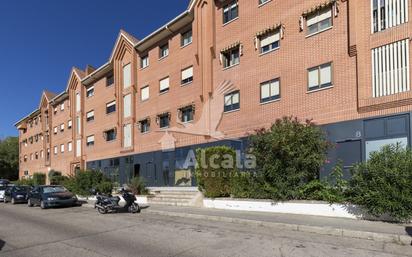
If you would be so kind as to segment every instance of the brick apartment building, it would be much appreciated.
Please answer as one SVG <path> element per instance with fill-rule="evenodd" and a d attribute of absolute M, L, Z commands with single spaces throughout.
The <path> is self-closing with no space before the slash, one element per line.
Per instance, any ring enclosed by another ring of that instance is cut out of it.
<path fill-rule="evenodd" d="M 196 183 L 189 175 L 192 168 L 185 161 L 192 150 L 204 146 L 222 144 L 244 149 L 247 143 L 247 135 L 258 128 L 270 126 L 278 117 L 293 115 L 301 119 L 312 119 L 326 131 L 329 140 L 337 145 L 329 154 L 330 163 L 324 167 L 328 171 L 339 159 L 343 160 L 346 169 L 356 162 L 367 159 L 370 152 L 387 143 L 400 142 L 410 147 L 412 98 L 410 86 L 410 42 L 412 27 L 409 21 L 411 0 L 292 0 L 288 1 L 266 0 L 192 0 L 186 11 L 142 40 L 138 40 L 124 31 L 120 32 L 108 62 L 96 69 L 89 66 L 84 70 L 72 68 L 65 91 L 58 95 L 44 91 L 37 109 L 16 123 L 20 140 L 20 176 L 29 176 L 36 172 L 47 172 L 52 169 L 71 175 L 76 169 L 88 168 L 100 170 L 119 183 L 124 183 L 133 176 L 144 176 L 149 186 L 190 186 Z"/>

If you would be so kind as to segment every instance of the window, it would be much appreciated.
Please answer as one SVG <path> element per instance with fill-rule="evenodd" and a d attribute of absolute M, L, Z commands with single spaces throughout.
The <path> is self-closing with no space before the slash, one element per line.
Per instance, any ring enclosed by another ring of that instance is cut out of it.
<path fill-rule="evenodd" d="M 32 162 L 33 158 L 33 154 L 30 154 L 30 159 Z"/>
<path fill-rule="evenodd" d="M 68 123 L 68 129 L 71 129 L 72 127 L 72 120 L 69 120 Z"/>
<path fill-rule="evenodd" d="M 60 106 L 60 110 L 63 111 L 64 111 L 65 107 L 65 105 L 63 102 Z M 36 126 L 37 124 L 37 118 L 36 120 Z"/>
<path fill-rule="evenodd" d="M 373 97 L 380 97 L 410 91 L 410 70 L 409 61 L 410 57 L 409 52 L 409 39 L 405 39 L 391 44 L 372 49 L 372 79 Z"/>
<path fill-rule="evenodd" d="M 235 1 L 233 1 L 227 5 L 223 8 L 223 24 L 225 24 L 237 18 L 238 16 L 238 4 L 237 0 Z"/>
<path fill-rule="evenodd" d="M 88 112 L 87 111 L 86 117 L 86 121 L 89 122 L 94 121 L 94 112 L 93 110 Z"/>
<path fill-rule="evenodd" d="M 224 68 L 227 68 L 236 65 L 240 63 L 240 46 L 237 46 L 237 47 L 222 53 L 223 57 L 223 64 Z"/>
<path fill-rule="evenodd" d="M 44 151 L 42 149 L 40 152 L 40 158 L 44 158 Z"/>
<path fill-rule="evenodd" d="M 76 142 L 76 157 L 80 157 L 81 155 L 81 141 L 79 138 Z"/>
<path fill-rule="evenodd" d="M 79 136 L 81 133 L 81 121 L 79 116 L 77 116 L 76 119 L 76 131 Z"/>
<path fill-rule="evenodd" d="M 372 23 L 371 21 L 372 29 L 372 33 L 374 33 L 408 22 L 408 0 L 371 0 L 372 16 Z"/>
<path fill-rule="evenodd" d="M 131 94 L 129 94 L 123 97 L 123 108 L 124 118 L 127 118 L 131 116 Z"/>
<path fill-rule="evenodd" d="M 150 128 L 150 124 L 149 119 L 145 119 L 139 122 L 140 124 L 140 131 L 141 133 L 145 133 L 149 132 Z"/>
<path fill-rule="evenodd" d="M 55 126 L 53 130 L 54 134 L 57 134 L 58 130 L 57 126 L 56 128 Z"/>
<path fill-rule="evenodd" d="M 87 88 L 86 93 L 86 97 L 88 98 L 94 96 L 94 86 L 91 86 Z"/>
<path fill-rule="evenodd" d="M 132 128 L 131 124 L 128 124 L 123 127 L 123 138 L 124 148 L 127 148 L 132 146 L 131 130 Z"/>
<path fill-rule="evenodd" d="M 186 32 L 181 34 L 181 46 L 183 47 L 189 45 L 191 42 L 192 44 L 192 30 L 190 30 Z"/>
<path fill-rule="evenodd" d="M 312 68 L 308 69 L 308 87 L 309 91 L 318 89 L 332 86 L 332 63 L 327 63 L 329 64 L 325 64 Z"/>
<path fill-rule="evenodd" d="M 332 8 L 328 7 L 315 12 L 311 14 L 307 17 L 307 34 L 310 35 L 323 31 L 331 27 L 332 25 Z"/>
<path fill-rule="evenodd" d="M 25 172 L 24 170 L 24 176 L 28 176 L 29 174 L 30 173 L 26 170 Z"/>
<path fill-rule="evenodd" d="M 263 103 L 275 100 L 280 98 L 280 83 L 279 79 L 275 79 L 270 81 L 265 82 L 260 85 L 261 89 L 261 103 Z"/>
<path fill-rule="evenodd" d="M 227 112 L 237 110 L 240 108 L 240 95 L 239 91 L 235 91 L 224 96 L 224 111 Z"/>
<path fill-rule="evenodd" d="M 27 162 L 27 155 L 24 155 L 24 162 Z"/>
<path fill-rule="evenodd" d="M 271 32 L 261 37 L 260 38 L 260 52 L 262 53 L 266 53 L 279 48 L 280 46 L 280 31 L 278 30 L 276 30 Z"/>
<path fill-rule="evenodd" d="M 193 68 L 192 66 L 188 68 L 187 68 L 183 70 L 182 69 L 181 76 L 181 84 L 184 85 L 189 83 L 193 81 Z"/>
<path fill-rule="evenodd" d="M 58 147 L 56 146 L 54 146 L 54 154 L 57 155 L 58 151 Z"/>
<path fill-rule="evenodd" d="M 94 146 L 94 142 L 95 140 L 94 135 L 90 135 L 92 136 L 88 136 L 86 139 L 86 144 L 88 147 L 93 146 Z"/>
<path fill-rule="evenodd" d="M 81 108 L 81 104 L 80 100 L 81 101 L 80 97 L 80 93 L 76 93 L 76 112 L 80 112 Z"/>
<path fill-rule="evenodd" d="M 108 87 L 114 84 L 114 76 L 115 75 L 111 74 L 110 75 L 106 77 L 106 87 Z"/>
<path fill-rule="evenodd" d="M 115 129 L 112 129 L 108 130 L 104 132 L 104 136 L 107 142 L 108 142 L 112 141 L 116 139 L 116 133 Z"/>
<path fill-rule="evenodd" d="M 164 113 L 166 114 L 162 114 L 158 116 L 159 122 L 159 127 L 162 128 L 168 128 L 170 124 L 170 117 L 169 113 Z"/>
<path fill-rule="evenodd" d="M 112 113 L 116 111 L 116 101 L 112 101 L 112 102 L 106 104 L 106 114 L 108 114 Z"/>
<path fill-rule="evenodd" d="M 68 151 L 71 152 L 72 152 L 72 142 L 68 142 Z"/>
<path fill-rule="evenodd" d="M 54 111 L 53 112 L 55 116 L 57 113 L 58 108 L 56 107 L 54 107 Z M 34 126 L 33 125 L 32 121 L 30 124 L 30 127 Z"/>
<path fill-rule="evenodd" d="M 64 153 L 65 151 L 65 146 L 66 145 L 62 144 L 61 143 L 60 148 L 61 153 Z"/>
<path fill-rule="evenodd" d="M 35 159 L 38 160 L 39 159 L 39 155 L 38 152 L 35 152 Z"/>
<path fill-rule="evenodd" d="M 169 77 L 165 78 L 161 80 L 160 81 L 160 86 L 159 84 L 160 88 L 159 91 L 160 93 L 164 93 L 169 91 Z"/>
<path fill-rule="evenodd" d="M 141 59 L 140 67 L 143 69 L 149 66 L 149 55 L 144 55 L 146 56 L 142 56 Z"/>
<path fill-rule="evenodd" d="M 160 46 L 159 51 L 159 59 L 163 58 L 169 55 L 169 47 L 168 42 L 167 44 Z"/>
<path fill-rule="evenodd" d="M 64 132 L 65 126 L 65 125 L 63 122 L 60 126 L 60 132 Z"/>
<path fill-rule="evenodd" d="M 262 5 L 272 0 L 259 0 L 258 3 L 260 5 Z"/>
<path fill-rule="evenodd" d="M 141 100 L 144 101 L 149 99 L 150 94 L 149 90 L 149 86 L 144 86 L 146 87 L 141 88 Z"/>
<path fill-rule="evenodd" d="M 194 112 L 193 106 L 189 106 L 180 109 L 181 118 L 181 122 L 189 122 L 193 120 Z"/>
<path fill-rule="evenodd" d="M 130 87 L 131 85 L 131 65 L 130 63 L 126 65 L 123 68 L 123 88 L 125 89 Z"/>

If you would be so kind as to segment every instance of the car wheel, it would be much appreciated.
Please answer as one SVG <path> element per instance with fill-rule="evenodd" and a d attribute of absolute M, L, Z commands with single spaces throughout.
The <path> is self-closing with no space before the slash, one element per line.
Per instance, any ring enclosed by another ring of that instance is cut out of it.
<path fill-rule="evenodd" d="M 11 198 L 11 204 L 14 204 L 12 205 L 16 204 L 16 203 L 14 198 Z"/>
<path fill-rule="evenodd" d="M 47 209 L 46 204 L 45 205 L 44 201 L 40 201 L 40 208 L 43 209 Z"/>
<path fill-rule="evenodd" d="M 27 203 L 28 207 L 33 207 L 33 205 L 30 198 L 28 200 L 28 205 Z"/>

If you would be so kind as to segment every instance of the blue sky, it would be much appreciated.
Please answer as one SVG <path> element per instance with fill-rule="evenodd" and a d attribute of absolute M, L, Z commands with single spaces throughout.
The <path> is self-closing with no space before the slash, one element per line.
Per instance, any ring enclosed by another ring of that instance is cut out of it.
<path fill-rule="evenodd" d="M 76 66 L 83 69 L 87 64 L 97 67 L 107 62 L 120 29 L 122 28 L 139 39 L 141 39 L 184 11 L 187 7 L 189 0 L 170 0 L 150 1 L 128 0 L 72 0 L 68 1 L 44 0 L 5 0 L 0 2 L 0 90 L 0 138 L 11 135 L 18 135 L 13 124 L 36 108 L 39 104 L 41 93 L 43 89 L 58 93 L 65 89 L 71 67 Z"/>

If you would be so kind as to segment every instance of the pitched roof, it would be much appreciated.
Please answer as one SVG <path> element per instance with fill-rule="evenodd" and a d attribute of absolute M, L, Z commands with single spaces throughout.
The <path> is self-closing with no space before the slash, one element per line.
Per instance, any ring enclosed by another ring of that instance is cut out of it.
<path fill-rule="evenodd" d="M 43 91 L 45 92 L 43 92 L 46 97 L 48 101 L 52 100 L 53 98 L 57 96 L 58 95 L 54 93 L 46 90 Z"/>
<path fill-rule="evenodd" d="M 123 34 L 128 40 L 132 42 L 133 45 L 137 44 L 140 41 L 132 35 L 125 31 L 126 30 L 121 29 L 120 32 L 120 33 L 124 33 Z"/>

